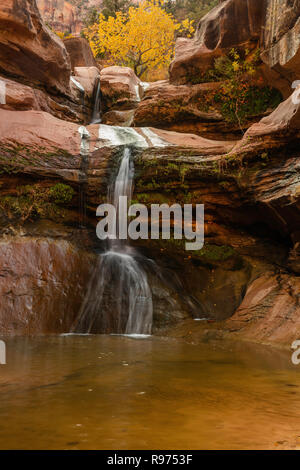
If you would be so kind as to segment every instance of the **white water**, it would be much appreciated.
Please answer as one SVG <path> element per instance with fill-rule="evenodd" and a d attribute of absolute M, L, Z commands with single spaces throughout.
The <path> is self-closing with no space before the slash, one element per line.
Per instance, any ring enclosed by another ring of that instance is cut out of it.
<path fill-rule="evenodd" d="M 162 139 L 154 132 L 148 128 L 143 127 L 141 130 L 143 133 L 148 139 L 153 147 L 162 147 L 171 146 L 173 145 L 169 143 Z"/>
<path fill-rule="evenodd" d="M 6 83 L 4 81 L 0 80 L 0 105 L 5 105 L 6 103 Z"/>
<path fill-rule="evenodd" d="M 85 90 L 83 86 L 72 76 L 71 75 L 71 80 L 79 90 L 83 93 L 85 93 Z"/>
<path fill-rule="evenodd" d="M 96 144 L 96 148 L 103 146 L 115 147 L 124 146 L 133 146 L 137 148 L 148 148 L 149 146 L 156 147 L 163 147 L 172 146 L 172 144 L 161 138 L 154 132 L 150 128 L 146 127 L 138 128 L 139 132 L 131 127 L 112 126 L 101 124 L 99 127 L 99 144 Z"/>
<path fill-rule="evenodd" d="M 96 332 L 111 333 L 133 335 L 151 335 L 153 309 L 151 290 L 149 286 L 147 276 L 138 259 L 138 253 L 128 244 L 127 240 L 114 240 L 108 239 L 108 250 L 99 256 L 97 264 L 90 281 L 88 291 L 72 331 L 85 333 Z M 109 202 L 115 205 L 118 218 L 120 196 L 127 196 L 129 203 L 132 197 L 132 190 L 134 174 L 134 168 L 130 149 L 125 147 L 117 176 L 113 185 L 109 188 L 108 195 Z"/>
<path fill-rule="evenodd" d="M 148 88 L 150 87 L 150 84 L 147 82 L 140 82 L 139 84 L 135 86 L 136 95 L 137 97 L 137 101 L 140 102 L 143 97 L 143 96 Z"/>
<path fill-rule="evenodd" d="M 135 128 L 128 127 L 112 126 L 101 124 L 99 128 L 99 136 L 100 146 L 104 145 L 117 147 L 120 146 L 128 146 L 132 145 L 139 148 L 146 148 L 149 146 L 145 138 L 134 129 Z"/>
<path fill-rule="evenodd" d="M 101 123 L 101 83 L 99 79 L 97 86 L 96 94 L 95 99 L 93 111 L 91 124 Z"/>

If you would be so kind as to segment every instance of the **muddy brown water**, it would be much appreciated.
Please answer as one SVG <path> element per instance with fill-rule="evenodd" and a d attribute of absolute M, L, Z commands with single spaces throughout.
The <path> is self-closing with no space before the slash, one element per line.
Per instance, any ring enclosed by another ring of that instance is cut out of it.
<path fill-rule="evenodd" d="M 29 337 L 6 338 L 8 364 L 0 366 L 0 449 L 265 449 L 300 448 L 300 366 L 292 366 L 290 353 L 252 345 L 220 341 L 195 345 L 169 338 L 150 337 L 141 339 L 118 336 L 67 336 Z"/>

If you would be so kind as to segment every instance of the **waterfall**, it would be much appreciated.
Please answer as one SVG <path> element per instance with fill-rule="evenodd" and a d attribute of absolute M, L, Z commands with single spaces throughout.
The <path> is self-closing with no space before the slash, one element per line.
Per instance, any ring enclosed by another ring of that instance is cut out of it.
<path fill-rule="evenodd" d="M 98 256 L 98 260 L 90 281 L 87 293 L 72 331 L 83 333 L 97 332 L 146 335 L 151 334 L 152 322 L 152 295 L 148 282 L 147 275 L 142 266 L 143 259 L 134 248 L 130 247 L 128 240 L 113 239 L 108 238 L 107 251 Z M 127 196 L 130 204 L 132 192 L 134 173 L 134 165 L 130 149 L 125 146 L 117 176 L 113 184 L 108 188 L 108 200 L 115 206 L 118 218 L 120 196 Z"/>
<path fill-rule="evenodd" d="M 80 154 L 81 158 L 79 177 L 80 186 L 79 187 L 79 227 L 84 229 L 86 220 L 86 196 L 88 180 L 87 174 L 88 170 L 89 162 L 90 135 L 85 126 L 80 126 L 78 130 L 81 140 Z"/>
<path fill-rule="evenodd" d="M 100 78 L 97 84 L 96 93 L 95 97 L 91 124 L 96 124 L 101 122 L 101 85 Z"/>

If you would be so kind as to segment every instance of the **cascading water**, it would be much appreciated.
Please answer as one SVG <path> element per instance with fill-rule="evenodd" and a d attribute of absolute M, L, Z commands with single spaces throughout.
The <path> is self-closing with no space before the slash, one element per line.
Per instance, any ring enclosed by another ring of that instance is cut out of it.
<path fill-rule="evenodd" d="M 91 124 L 96 124 L 101 122 L 101 84 L 100 79 L 97 84 L 96 93 L 95 97 Z"/>
<path fill-rule="evenodd" d="M 79 187 L 79 224 L 80 228 L 84 228 L 86 219 L 86 193 L 88 181 L 87 176 L 88 167 L 89 163 L 89 150 L 90 134 L 84 126 L 82 126 L 78 129 L 81 139 L 81 146 L 80 151 L 81 159 L 79 177 L 80 186 Z"/>
<path fill-rule="evenodd" d="M 148 284 L 147 275 L 140 263 L 141 257 L 129 244 L 127 240 L 113 239 L 108 236 L 108 247 L 106 252 L 99 255 L 97 265 L 93 273 L 86 296 L 73 329 L 73 331 L 86 333 L 95 332 L 146 335 L 151 334 L 152 322 L 152 294 Z M 118 221 L 119 209 L 119 197 L 126 196 L 131 202 L 134 173 L 134 166 L 130 149 L 125 147 L 116 179 L 109 189 L 108 194 L 109 202 L 115 205 Z M 115 231 L 118 235 L 118 225 Z"/>

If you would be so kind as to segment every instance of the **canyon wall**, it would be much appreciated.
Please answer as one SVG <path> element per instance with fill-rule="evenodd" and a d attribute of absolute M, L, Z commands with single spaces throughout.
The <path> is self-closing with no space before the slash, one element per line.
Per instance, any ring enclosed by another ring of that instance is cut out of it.
<path fill-rule="evenodd" d="M 299 312 L 300 236 L 299 140 L 300 132 L 299 89 L 291 90 L 291 82 L 300 72 L 298 61 L 298 2 L 287 2 L 283 12 L 275 1 L 266 2 L 225 0 L 200 22 L 194 39 L 181 41 L 170 69 L 170 80 L 149 85 L 142 83 L 128 68 L 110 67 L 100 72 L 89 60 L 81 43 L 81 53 L 72 57 L 61 40 L 52 34 L 42 20 L 34 0 L 4 0 L 0 8 L 0 25 L 5 34 L 0 35 L 0 258 L 1 334 L 59 332 L 69 329 L 81 303 L 87 280 L 95 262 L 95 254 L 104 249 L 95 235 L 96 207 L 107 199 L 107 187 L 116 173 L 124 146 L 131 147 L 136 170 L 134 201 L 148 205 L 179 202 L 205 205 L 205 247 L 200 251 L 186 252 L 183 245 L 175 240 L 140 241 L 136 244 L 144 255 L 155 260 L 164 274 L 165 284 L 149 271 L 154 301 L 154 331 L 168 333 L 170 326 L 192 318 L 208 318 L 204 329 L 209 330 L 210 322 L 218 322 L 217 332 L 269 343 L 288 345 L 300 335 Z M 284 98 L 278 106 L 248 120 L 243 128 L 227 126 L 218 109 L 201 110 L 205 95 L 215 87 L 214 83 L 193 83 L 198 76 L 232 47 L 255 49 L 260 43 L 263 62 L 261 68 L 267 84 L 274 84 L 280 77 Z M 88 162 L 82 151 L 78 126 L 91 121 L 91 108 L 100 79 L 102 87 L 103 118 L 126 127 L 111 127 L 103 123 L 86 125 L 90 136 Z"/>
<path fill-rule="evenodd" d="M 37 0 L 37 5 L 45 22 L 55 30 L 61 32 L 78 36 L 83 28 L 84 26 L 84 19 L 88 9 L 92 7 L 100 8 L 101 6 L 102 0 L 68 0 L 70 1 L 62 0 Z"/>

